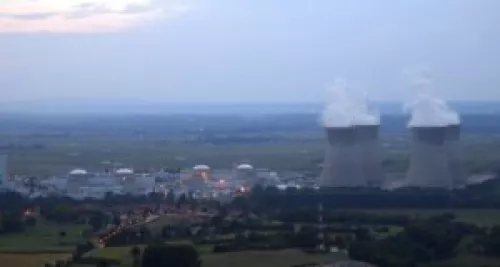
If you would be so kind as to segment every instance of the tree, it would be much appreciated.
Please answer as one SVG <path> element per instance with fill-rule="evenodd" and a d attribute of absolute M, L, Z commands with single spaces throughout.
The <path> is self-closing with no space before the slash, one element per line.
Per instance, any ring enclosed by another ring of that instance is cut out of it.
<path fill-rule="evenodd" d="M 166 200 L 167 204 L 172 205 L 176 204 L 175 203 L 175 194 L 173 189 L 170 189 L 167 194 L 166 196 Z"/>
<path fill-rule="evenodd" d="M 186 194 L 182 193 L 184 194 L 181 194 L 177 200 L 176 204 L 177 208 L 181 208 L 183 205 L 187 203 L 187 198 Z"/>
<path fill-rule="evenodd" d="M 113 220 L 112 218 L 113 224 L 113 225 L 118 226 L 116 225 L 120 225 L 121 221 L 119 214 L 114 213 L 113 216 Z"/>
<path fill-rule="evenodd" d="M 345 249 L 347 247 L 347 243 L 345 239 L 341 236 L 340 235 L 336 235 L 333 242 L 334 242 L 335 246 L 339 248 L 340 249 Z"/>
<path fill-rule="evenodd" d="M 152 236 L 150 230 L 145 226 L 141 226 L 139 230 L 139 232 L 140 236 L 143 241 L 147 241 L 151 239 Z"/>
<path fill-rule="evenodd" d="M 162 244 L 160 245 L 151 245 L 147 247 L 144 251 L 142 259 L 142 267 L 162 267 L 166 266 L 173 267 L 197 267 L 201 266 L 201 263 L 198 251 L 191 245 L 185 245 L 181 244 L 173 245 Z"/>
<path fill-rule="evenodd" d="M 91 216 L 88 223 L 92 228 L 95 233 L 97 231 L 103 227 L 104 221 L 103 217 L 99 215 L 96 214 L 96 215 Z"/>
<path fill-rule="evenodd" d="M 36 225 L 36 218 L 32 216 L 28 216 L 25 220 L 25 223 L 27 227 L 35 227 Z"/>
<path fill-rule="evenodd" d="M 132 257 L 133 261 L 133 267 L 140 267 L 140 261 L 141 251 L 139 247 L 135 246 L 131 249 L 130 253 Z"/>
<path fill-rule="evenodd" d="M 59 243 L 62 244 L 63 244 L 63 241 L 67 235 L 66 231 L 60 231 L 59 234 Z"/>
<path fill-rule="evenodd" d="M 170 225 L 164 225 L 162 228 L 161 232 L 161 236 L 163 239 L 167 239 L 171 238 L 171 229 Z"/>

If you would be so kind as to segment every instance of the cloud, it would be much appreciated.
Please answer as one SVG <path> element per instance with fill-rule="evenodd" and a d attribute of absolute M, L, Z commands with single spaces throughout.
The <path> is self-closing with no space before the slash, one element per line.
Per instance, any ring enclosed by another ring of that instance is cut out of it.
<path fill-rule="evenodd" d="M 155 2 L 152 0 L 8 0 L 4 1 L 0 1 L 0 33 L 30 33 L 37 32 L 70 33 L 114 32 L 123 30 L 159 19 L 175 17 L 187 11 L 188 6 L 179 2 L 164 0 Z"/>

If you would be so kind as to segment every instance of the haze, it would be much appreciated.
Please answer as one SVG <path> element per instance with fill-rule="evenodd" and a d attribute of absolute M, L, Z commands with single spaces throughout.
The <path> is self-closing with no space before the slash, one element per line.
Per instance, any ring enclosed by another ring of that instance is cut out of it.
<path fill-rule="evenodd" d="M 0 0 L 0 102 L 6 104 L 47 101 L 118 100 L 169 102 L 318 102 L 323 100 L 325 88 L 341 77 L 360 90 L 366 91 L 372 100 L 403 101 L 410 93 L 402 70 L 423 66 L 432 70 L 434 86 L 439 95 L 448 100 L 500 100 L 500 54 L 497 49 L 500 45 L 500 0 L 453 0 L 375 1 L 357 0 L 341 1 L 323 0 L 313 1 L 241 0 L 172 1 L 124 0 Z"/>

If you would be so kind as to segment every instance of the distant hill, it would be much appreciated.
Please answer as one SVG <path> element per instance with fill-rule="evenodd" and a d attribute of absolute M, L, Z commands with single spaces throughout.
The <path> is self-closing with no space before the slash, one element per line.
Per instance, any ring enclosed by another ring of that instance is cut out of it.
<path fill-rule="evenodd" d="M 64 114 L 73 113 L 88 113 L 95 114 L 99 113 L 112 114 L 275 114 L 298 113 L 314 113 L 319 114 L 323 106 L 321 103 L 198 103 L 194 102 L 190 103 L 175 103 L 159 102 L 137 101 L 129 100 L 125 101 L 117 100 L 102 100 L 94 101 L 87 100 L 83 101 L 56 101 L 34 102 L 4 103 L 0 104 L 0 113 L 33 113 L 37 114 L 44 113 L 49 114 L 60 113 Z M 500 102 L 463 102 L 452 102 L 449 104 L 463 114 L 500 114 Z M 392 102 L 376 102 L 375 105 L 382 114 L 402 114 L 402 103 Z"/>

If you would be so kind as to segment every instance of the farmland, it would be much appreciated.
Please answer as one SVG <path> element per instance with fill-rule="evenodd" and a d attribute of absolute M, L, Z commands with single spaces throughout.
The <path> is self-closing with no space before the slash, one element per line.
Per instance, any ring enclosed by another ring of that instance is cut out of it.
<path fill-rule="evenodd" d="M 5 253 L 0 253 L 0 262 L 1 266 L 12 267 L 42 267 L 46 263 L 65 258 L 70 256 L 70 254 L 52 253 L 48 254 L 40 253 L 25 253 L 21 254 Z"/>
<path fill-rule="evenodd" d="M 17 233 L 0 235 L 0 253 L 37 253 L 54 253 L 71 252 L 78 243 L 84 240 L 81 234 L 87 228 L 85 225 L 69 224 L 57 224 L 40 221 L 36 226 L 21 233 Z M 65 233 L 61 235 L 62 231 Z"/>
<path fill-rule="evenodd" d="M 333 254 L 310 254 L 297 250 L 291 249 L 275 251 L 252 251 L 236 252 L 217 254 L 212 253 L 202 248 L 198 248 L 201 254 L 202 261 L 204 267 L 235 266 L 252 267 L 256 266 L 263 267 L 289 267 L 296 264 L 317 263 L 330 263 L 347 259 L 346 255 L 341 253 Z M 131 247 L 113 247 L 111 248 L 106 248 L 95 252 L 93 256 L 110 259 L 121 260 L 123 267 L 128 267 L 131 263 L 130 252 Z"/>

